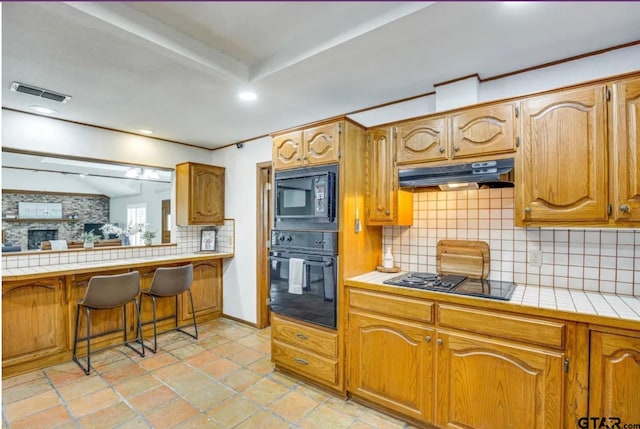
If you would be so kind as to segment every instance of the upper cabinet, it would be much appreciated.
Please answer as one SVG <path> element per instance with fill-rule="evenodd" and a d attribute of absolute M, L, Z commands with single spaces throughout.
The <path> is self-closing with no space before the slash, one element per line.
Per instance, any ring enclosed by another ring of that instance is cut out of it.
<path fill-rule="evenodd" d="M 395 127 L 397 163 L 402 164 L 420 163 L 447 160 L 449 156 L 447 117 L 437 117 L 435 118 L 422 119 L 403 123 Z"/>
<path fill-rule="evenodd" d="M 452 159 L 511 153 L 516 151 L 516 128 L 517 108 L 514 102 L 487 106 L 465 110 L 451 116 L 451 155 Z"/>
<path fill-rule="evenodd" d="M 225 169 L 221 167 L 190 162 L 176 165 L 176 220 L 178 225 L 219 225 L 224 223 L 224 211 Z"/>
<path fill-rule="evenodd" d="M 515 219 L 516 225 L 636 226 L 640 220 L 640 112 L 640 78 L 631 79 L 614 82 L 610 85 L 600 84 L 525 99 L 522 103 L 522 147 L 516 158 L 516 196 Z"/>
<path fill-rule="evenodd" d="M 447 116 L 430 117 L 403 123 L 396 126 L 397 142 L 397 161 L 398 165 L 413 164 L 460 159 L 475 158 L 485 159 L 490 156 L 512 153 L 516 151 L 517 108 L 515 102 L 509 102 L 462 110 Z"/>
<path fill-rule="evenodd" d="M 612 115 L 611 128 L 613 147 L 612 175 L 614 188 L 614 194 L 612 202 L 612 214 L 616 223 L 623 225 L 629 222 L 640 222 L 640 77 L 629 80 L 618 82 L 613 85 Z"/>
<path fill-rule="evenodd" d="M 600 85 L 555 93 L 526 99 L 522 104 L 523 135 L 522 148 L 517 157 L 516 180 L 518 188 L 516 206 L 516 224 L 521 225 L 531 222 L 607 222 L 607 152 L 605 87 Z"/>
<path fill-rule="evenodd" d="M 408 191 L 398 189 L 398 177 L 394 159 L 394 147 L 391 129 L 387 128 L 379 128 L 368 131 L 367 140 L 367 151 L 368 169 L 366 189 L 367 205 L 367 212 L 366 217 L 368 225 L 411 225 L 413 218 L 413 194 Z"/>
<path fill-rule="evenodd" d="M 295 131 L 279 135 L 273 137 L 273 163 L 275 169 L 282 169 L 333 163 L 339 162 L 341 126 L 341 122 L 335 122 L 327 124 L 313 127 L 300 131 Z"/>

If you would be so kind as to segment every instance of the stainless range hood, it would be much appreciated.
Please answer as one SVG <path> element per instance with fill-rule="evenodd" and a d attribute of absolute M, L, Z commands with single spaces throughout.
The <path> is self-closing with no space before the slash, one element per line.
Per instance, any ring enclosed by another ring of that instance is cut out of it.
<path fill-rule="evenodd" d="M 491 187 L 512 187 L 514 184 L 503 177 L 512 170 L 514 165 L 514 158 L 506 159 L 469 163 L 417 168 L 411 169 L 399 170 L 399 186 L 402 188 L 413 188 L 435 186 L 441 186 L 441 189 L 445 189 L 444 186 L 453 184 L 449 189 L 459 189 L 466 188 L 468 184 L 485 184 Z"/>

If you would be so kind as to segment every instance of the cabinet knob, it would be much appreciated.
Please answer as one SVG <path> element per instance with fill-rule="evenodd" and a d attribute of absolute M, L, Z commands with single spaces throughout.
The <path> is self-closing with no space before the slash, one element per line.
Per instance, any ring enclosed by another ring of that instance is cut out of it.
<path fill-rule="evenodd" d="M 302 340 L 307 340 L 308 338 L 307 336 L 301 333 L 297 333 L 296 336 L 298 338 Z"/>
<path fill-rule="evenodd" d="M 385 215 L 389 215 L 390 214 L 390 210 L 386 209 L 388 210 L 385 210 Z"/>
<path fill-rule="evenodd" d="M 439 338 L 437 340 L 437 344 L 441 346 L 443 344 L 443 340 Z"/>
<path fill-rule="evenodd" d="M 308 361 L 307 361 L 304 359 L 296 357 L 295 360 L 298 364 L 304 365 L 308 365 Z"/>
<path fill-rule="evenodd" d="M 531 212 L 531 208 L 529 207 L 525 207 L 524 212 L 528 214 L 532 213 Z"/>
<path fill-rule="evenodd" d="M 444 147 L 440 147 L 439 150 L 440 153 L 444 153 L 445 152 L 445 148 Z"/>
<path fill-rule="evenodd" d="M 427 343 L 430 343 L 431 341 L 431 336 L 426 336 L 425 339 Z"/>
<path fill-rule="evenodd" d="M 460 150 L 459 146 L 455 145 L 453 148 L 455 152 L 458 152 Z"/>
<path fill-rule="evenodd" d="M 619 210 L 625 213 L 629 213 L 631 209 L 630 209 L 629 205 L 625 204 L 624 204 L 620 206 Z"/>

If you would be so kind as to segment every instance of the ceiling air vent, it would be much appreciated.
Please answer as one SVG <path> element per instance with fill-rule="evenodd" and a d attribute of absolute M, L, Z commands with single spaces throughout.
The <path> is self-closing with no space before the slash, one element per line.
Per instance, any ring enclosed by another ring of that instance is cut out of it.
<path fill-rule="evenodd" d="M 67 103 L 71 98 L 71 96 L 60 94 L 55 92 L 40 88 L 30 85 L 23 84 L 18 82 L 13 82 L 10 89 L 16 92 L 20 92 L 31 95 L 50 100 L 63 103 Z"/>

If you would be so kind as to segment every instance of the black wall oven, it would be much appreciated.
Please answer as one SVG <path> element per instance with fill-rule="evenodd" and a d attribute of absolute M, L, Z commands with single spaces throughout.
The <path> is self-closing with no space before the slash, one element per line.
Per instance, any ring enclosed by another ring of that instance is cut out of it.
<path fill-rule="evenodd" d="M 273 230 L 271 239 L 270 264 L 270 307 L 273 312 L 286 316 L 331 328 L 336 330 L 337 262 L 337 232 L 282 230 Z"/>
<path fill-rule="evenodd" d="M 337 164 L 301 168 L 275 172 L 275 229 L 324 230 L 337 230 L 337 178 L 338 168 Z"/>

